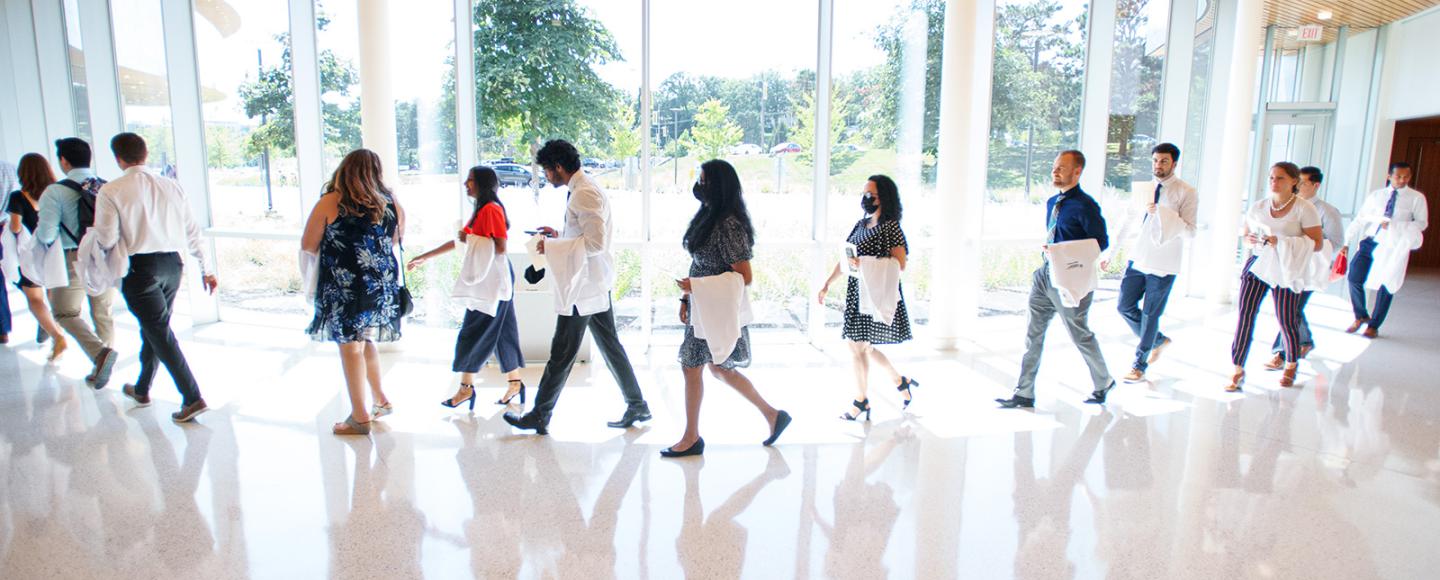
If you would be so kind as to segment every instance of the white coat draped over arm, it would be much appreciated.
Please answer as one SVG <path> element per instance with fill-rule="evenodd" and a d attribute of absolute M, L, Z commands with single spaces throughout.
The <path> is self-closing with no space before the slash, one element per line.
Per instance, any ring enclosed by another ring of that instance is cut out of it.
<path fill-rule="evenodd" d="M 887 325 L 893 325 L 900 298 L 899 288 L 901 271 L 899 261 L 895 259 L 870 256 L 860 256 L 859 261 L 859 312 Z"/>
<path fill-rule="evenodd" d="M 494 240 L 486 236 L 467 235 L 466 250 L 460 273 L 452 290 L 452 298 L 470 310 L 474 310 L 494 317 L 501 301 L 510 301 L 513 297 L 513 283 L 508 256 L 497 255 Z"/>
<path fill-rule="evenodd" d="M 695 338 L 705 340 L 713 361 L 722 362 L 727 360 L 737 344 L 743 328 L 753 321 L 753 315 L 744 278 L 741 274 L 734 271 L 712 276 L 690 278 L 691 296 L 690 323 L 694 331 Z"/>

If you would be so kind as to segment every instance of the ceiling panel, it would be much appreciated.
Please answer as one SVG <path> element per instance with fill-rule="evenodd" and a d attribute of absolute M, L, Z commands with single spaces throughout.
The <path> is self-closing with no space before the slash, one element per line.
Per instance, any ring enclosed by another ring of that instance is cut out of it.
<path fill-rule="evenodd" d="M 1327 43 L 1334 40 L 1339 26 L 1351 26 L 1352 33 L 1373 28 L 1402 19 L 1440 4 L 1440 0 L 1266 0 L 1264 7 L 1265 24 L 1291 30 L 1305 24 L 1320 24 L 1325 26 L 1323 42 Z M 1291 38 L 1292 32 L 1288 30 L 1278 39 L 1288 48 L 1298 44 Z M 1317 16 L 1323 9 L 1334 13 L 1331 19 L 1323 21 Z"/>

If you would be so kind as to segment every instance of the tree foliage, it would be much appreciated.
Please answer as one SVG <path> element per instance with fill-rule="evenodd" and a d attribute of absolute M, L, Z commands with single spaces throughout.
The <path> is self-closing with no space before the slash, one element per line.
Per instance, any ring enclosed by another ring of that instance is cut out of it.
<path fill-rule="evenodd" d="M 837 175 L 843 172 L 856 162 L 862 154 L 845 136 L 850 107 L 849 98 L 845 93 L 836 93 L 832 98 L 832 102 L 828 140 L 830 144 L 830 175 Z M 816 103 L 813 94 L 805 94 L 797 112 L 797 125 L 793 141 L 801 146 L 801 152 L 797 154 L 797 160 L 807 165 L 813 165 L 816 148 L 815 139 L 815 125 Z"/>
<path fill-rule="evenodd" d="M 634 109 L 629 103 L 621 102 L 614 109 L 614 120 L 609 129 L 609 153 L 612 158 L 618 160 L 625 160 L 638 156 L 641 146 L 641 142 Z"/>
<path fill-rule="evenodd" d="M 703 160 L 723 158 L 728 152 L 729 148 L 739 143 L 743 135 L 743 130 L 735 123 L 728 118 L 729 108 L 718 99 L 711 99 L 701 104 L 695 116 L 694 126 L 685 133 L 681 140 L 690 152 L 698 156 Z"/>
<path fill-rule="evenodd" d="M 244 83 L 239 90 L 245 113 L 250 119 L 264 116 L 265 121 L 251 133 L 247 141 L 247 153 L 254 156 L 267 147 L 279 156 L 293 156 L 295 143 L 294 110 L 294 96 L 291 80 L 291 54 L 289 33 L 275 35 L 275 39 L 283 47 L 281 61 L 278 65 L 262 69 L 254 82 Z M 358 73 L 350 62 L 335 55 L 333 51 L 327 49 L 320 52 L 318 59 L 321 87 L 323 129 L 326 147 L 333 153 L 343 153 L 361 146 L 359 104 L 348 103 L 352 88 L 359 83 Z M 324 30 L 330 21 L 321 15 L 317 20 L 317 29 Z"/>

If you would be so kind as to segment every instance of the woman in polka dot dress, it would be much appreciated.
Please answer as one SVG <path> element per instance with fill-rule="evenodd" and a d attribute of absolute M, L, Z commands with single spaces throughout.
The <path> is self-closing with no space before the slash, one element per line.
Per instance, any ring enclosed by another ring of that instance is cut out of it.
<path fill-rule="evenodd" d="M 902 285 L 893 323 L 888 325 L 859 311 L 859 280 L 851 275 L 847 279 L 843 334 L 851 350 L 858 396 L 852 403 L 852 408 L 840 418 L 855 421 L 862 415 L 869 421 L 871 408 L 868 398 L 868 375 L 872 363 L 885 372 L 901 394 L 903 408 L 907 409 L 912 401 L 911 388 L 920 384 L 898 373 L 885 355 L 874 347 L 878 344 L 898 344 L 912 338 Z M 846 240 L 856 247 L 858 255 L 896 259 L 902 271 L 907 264 L 908 244 L 900 224 L 902 209 L 897 187 L 892 179 L 884 175 L 873 175 L 866 182 L 860 204 L 866 215 L 856 223 Z M 841 275 L 841 264 L 837 262 L 821 290 L 818 298 L 822 306 L 831 284 Z M 852 267 L 858 267 L 858 257 L 850 257 Z"/>

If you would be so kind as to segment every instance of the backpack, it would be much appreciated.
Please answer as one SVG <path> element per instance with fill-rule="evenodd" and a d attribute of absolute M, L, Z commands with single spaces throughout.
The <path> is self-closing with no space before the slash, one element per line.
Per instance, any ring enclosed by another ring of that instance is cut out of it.
<path fill-rule="evenodd" d="M 94 224 L 96 201 L 101 188 L 107 181 L 97 177 L 91 177 L 79 183 L 67 178 L 57 182 L 58 184 L 72 189 L 80 196 L 77 209 L 79 228 L 79 232 L 72 232 L 61 222 L 60 228 L 77 244 L 87 231 Z"/>

